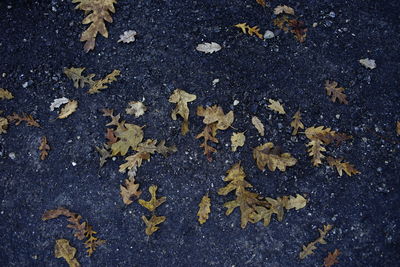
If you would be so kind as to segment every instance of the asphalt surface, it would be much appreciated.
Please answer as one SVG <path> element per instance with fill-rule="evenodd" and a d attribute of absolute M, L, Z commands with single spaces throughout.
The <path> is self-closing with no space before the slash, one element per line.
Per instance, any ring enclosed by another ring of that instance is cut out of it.
<path fill-rule="evenodd" d="M 338 266 L 398 266 L 400 261 L 399 158 L 400 138 L 396 136 L 395 125 L 400 119 L 400 96 L 399 1 L 273 1 L 271 5 L 286 4 L 292 7 L 308 28 L 306 41 L 302 43 L 273 26 L 272 9 L 259 6 L 255 1 L 160 1 L 121 1 L 116 4 L 113 24 L 108 22 L 109 38 L 97 37 L 95 50 L 85 54 L 79 36 L 86 26 L 82 25 L 83 14 L 69 1 L 1 1 L 0 6 L 0 87 L 12 91 L 14 99 L 0 101 L 1 116 L 25 112 L 37 118 L 43 128 L 10 125 L 7 133 L 0 135 L 0 266 L 68 266 L 63 260 L 54 258 L 55 239 L 66 238 L 78 249 L 77 258 L 83 266 L 322 266 L 324 257 L 336 248 L 341 251 Z M 107 119 L 99 112 L 103 108 L 112 108 L 128 122 L 144 126 L 145 138 L 155 138 L 177 146 L 178 152 L 166 158 L 156 154 L 138 170 L 137 179 L 141 186 L 144 199 L 149 199 L 148 187 L 153 184 L 159 185 L 159 196 L 167 196 L 167 202 L 156 211 L 167 218 L 158 231 L 148 238 L 144 232 L 145 226 L 140 217 L 150 214 L 136 203 L 126 207 L 119 196 L 119 187 L 126 176 L 118 172 L 118 166 L 125 161 L 120 157 L 101 168 L 95 147 L 104 143 Z M 258 223 L 241 230 L 239 211 L 226 217 L 223 203 L 233 199 L 232 195 L 225 197 L 217 195 L 218 188 L 226 186 L 222 179 L 229 168 L 240 160 L 256 193 L 275 198 L 283 195 L 306 194 L 310 202 L 304 209 L 287 212 L 282 223 L 274 218 L 268 228 Z M 342 177 L 326 165 L 313 167 L 306 152 L 305 135 L 291 136 L 290 118 L 300 108 L 306 127 L 323 125 L 355 137 L 340 146 L 330 145 L 325 154 L 343 158 L 355 165 L 362 174 Z M 246 132 L 246 144 L 236 152 L 230 152 L 230 136 L 235 130 L 229 129 L 218 134 L 220 142 L 210 164 L 202 154 L 199 140 L 193 138 L 203 129 L 202 119 L 195 115 L 196 106 L 221 105 L 225 111 L 233 110 L 235 114 L 234 128 Z M 43 222 L 41 217 L 45 210 L 64 206 L 82 215 L 106 243 L 88 258 L 82 242 L 74 238 L 64 218 Z M 252 157 L 252 148 L 269 141 L 278 144 L 298 159 L 298 163 L 284 172 L 259 171 Z M 103 77 L 114 69 L 121 70 L 121 77 L 100 94 L 88 95 L 85 89 L 76 89 L 63 72 L 63 67 L 86 67 L 86 72 Z M 174 121 L 169 117 L 174 106 L 167 99 L 176 87 L 198 96 L 190 105 L 190 133 L 180 136 L 181 121 Z M 57 120 L 57 113 L 49 110 L 50 103 L 59 96 L 79 100 L 78 110 L 67 119 Z M 303 260 L 297 258 L 302 246 L 316 239 L 323 224 L 334 224 L 325 245 L 319 245 L 314 254 Z M 349 105 L 331 103 L 324 90 L 325 79 L 335 80 L 346 89 Z M 243 34 L 232 25 L 243 22 L 260 26 L 262 33 L 271 29 L 277 36 L 266 41 Z M 209 220 L 201 227 L 197 221 L 198 202 L 209 191 L 212 206 Z M 146 114 L 138 119 L 124 113 L 128 101 L 143 101 L 148 108 Z M 217 42 L 224 48 L 215 54 L 203 54 L 194 49 L 201 42 Z M 265 108 L 269 98 L 281 100 L 288 116 L 279 115 Z M 42 135 L 47 137 L 52 150 L 46 160 L 40 161 L 38 148 Z M 137 41 L 129 44 L 116 43 L 125 30 L 138 31 Z M 250 121 L 254 114 L 266 125 L 266 135 L 260 138 Z M 376 59 L 377 68 L 369 71 L 358 63 L 361 58 Z"/>

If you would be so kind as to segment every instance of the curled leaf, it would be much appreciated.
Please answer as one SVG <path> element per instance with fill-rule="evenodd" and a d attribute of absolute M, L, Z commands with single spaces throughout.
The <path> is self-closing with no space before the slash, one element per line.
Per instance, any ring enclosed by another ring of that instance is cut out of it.
<path fill-rule="evenodd" d="M 206 43 L 198 44 L 196 48 L 197 51 L 205 53 L 213 53 L 221 50 L 222 48 L 218 43 L 212 42 L 210 43 Z"/>

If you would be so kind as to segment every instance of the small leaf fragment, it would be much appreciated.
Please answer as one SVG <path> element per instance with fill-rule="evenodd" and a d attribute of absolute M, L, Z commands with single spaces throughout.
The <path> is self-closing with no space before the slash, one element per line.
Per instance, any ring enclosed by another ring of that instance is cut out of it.
<path fill-rule="evenodd" d="M 147 108 L 142 102 L 138 101 L 132 101 L 128 103 L 129 106 L 125 110 L 127 114 L 133 115 L 137 118 L 143 115 L 147 109 Z"/>
<path fill-rule="evenodd" d="M 260 119 L 258 117 L 254 116 L 253 116 L 251 121 L 252 123 L 255 127 L 260 135 L 260 136 L 264 136 L 265 134 L 264 126 Z"/>
<path fill-rule="evenodd" d="M 336 81 L 332 81 L 326 80 L 325 82 L 325 86 L 326 92 L 328 96 L 331 96 L 331 100 L 332 102 L 336 102 L 337 99 L 339 103 L 348 104 L 348 102 L 346 98 L 346 95 L 342 92 L 344 92 L 345 88 L 341 87 L 337 87 L 338 83 Z"/>
<path fill-rule="evenodd" d="M 145 222 L 146 226 L 145 233 L 149 236 L 151 235 L 158 230 L 159 230 L 159 227 L 156 225 L 163 223 L 166 219 L 166 217 L 164 216 L 160 216 L 152 215 L 152 216 L 149 221 L 145 216 L 143 216 L 141 217 L 144 222 Z"/>
<path fill-rule="evenodd" d="M 40 153 L 40 159 L 43 160 L 48 156 L 48 151 L 50 150 L 50 146 L 48 145 L 46 136 L 44 136 L 41 138 L 41 142 L 39 147 Z"/>
<path fill-rule="evenodd" d="M 113 82 L 113 81 L 117 81 L 117 79 L 116 77 L 120 75 L 120 71 L 118 70 L 114 70 L 104 78 L 100 80 L 96 80 L 94 83 L 88 91 L 87 93 L 91 94 L 100 93 L 101 90 L 108 88 L 107 84 L 109 84 Z"/>
<path fill-rule="evenodd" d="M 14 98 L 14 97 L 10 91 L 6 90 L 7 89 L 0 88 L 0 100 L 4 100 L 5 99 L 10 100 Z"/>
<path fill-rule="evenodd" d="M 397 121 L 396 126 L 396 132 L 399 137 L 400 134 L 400 121 Z"/>
<path fill-rule="evenodd" d="M 54 109 L 59 108 L 61 105 L 66 104 L 69 102 L 69 99 L 65 97 L 60 98 L 54 99 L 50 106 L 50 111 L 54 111 Z"/>
<path fill-rule="evenodd" d="M 286 114 L 286 113 L 282 105 L 279 101 L 276 101 L 272 99 L 269 99 L 270 105 L 269 103 L 268 108 L 279 113 L 280 114 Z"/>
<path fill-rule="evenodd" d="M 151 199 L 148 201 L 144 201 L 143 199 L 139 199 L 139 204 L 145 208 L 152 212 L 156 210 L 155 209 L 161 205 L 166 201 L 166 197 L 162 197 L 157 199 L 156 194 L 157 188 L 159 188 L 155 185 L 153 185 L 149 187 L 149 191 L 151 195 Z"/>
<path fill-rule="evenodd" d="M 266 1 L 264 0 L 256 0 L 257 3 L 263 7 L 267 6 L 266 5 Z"/>
<path fill-rule="evenodd" d="M 363 58 L 365 59 L 360 59 L 359 62 L 361 65 L 368 69 L 374 69 L 376 68 L 376 64 L 375 60 L 367 58 Z"/>
<path fill-rule="evenodd" d="M 180 115 L 183 119 L 181 130 L 182 135 L 186 135 L 189 130 L 189 112 L 188 103 L 193 101 L 197 99 L 196 95 L 187 93 L 186 91 L 179 89 L 175 89 L 172 95 L 170 96 L 169 101 L 171 103 L 175 103 L 177 104 L 174 110 L 172 111 L 171 116 L 173 120 L 177 120 L 177 115 Z"/>
<path fill-rule="evenodd" d="M 238 147 L 242 147 L 244 145 L 246 138 L 243 131 L 238 133 L 233 133 L 231 137 L 231 147 L 233 152 L 235 152 L 236 151 Z"/>
<path fill-rule="evenodd" d="M 208 194 L 204 195 L 206 196 L 203 196 L 201 201 L 199 204 L 199 210 L 197 214 L 199 223 L 202 224 L 204 224 L 207 220 L 209 217 L 209 213 L 212 211 L 210 210 L 211 204 L 210 199 L 208 196 Z"/>
<path fill-rule="evenodd" d="M 327 257 L 324 258 L 324 267 L 330 267 L 334 265 L 339 263 L 338 259 L 336 258 L 341 254 L 340 251 L 341 250 L 335 249 L 334 252 L 332 252 L 328 253 Z"/>
<path fill-rule="evenodd" d="M 8 123 L 8 122 L 7 118 L 3 117 L 0 117 L 0 134 L 7 133 Z"/>
<path fill-rule="evenodd" d="M 207 53 L 212 53 L 220 51 L 223 48 L 217 43 L 213 42 L 209 43 L 205 42 L 206 43 L 199 44 L 197 45 L 196 50 L 200 52 Z"/>
<path fill-rule="evenodd" d="M 302 117 L 301 116 L 300 110 L 298 110 L 293 117 L 293 120 L 290 125 L 293 127 L 292 135 L 297 135 L 299 129 L 304 129 L 304 126 L 302 122 L 301 121 Z"/>
<path fill-rule="evenodd" d="M 248 23 L 241 23 L 234 25 L 234 26 L 241 29 L 244 34 L 249 34 L 247 35 L 253 36 L 253 34 L 257 36 L 258 38 L 263 39 L 263 35 L 258 31 L 260 30 L 258 26 L 255 26 L 251 27 L 246 24 Z"/>
<path fill-rule="evenodd" d="M 76 110 L 78 106 L 78 102 L 75 100 L 70 100 L 61 110 L 58 117 L 60 119 L 62 119 L 66 118 L 76 111 Z"/>
<path fill-rule="evenodd" d="M 286 5 L 278 5 L 274 10 L 274 14 L 277 15 L 285 13 L 285 14 L 294 15 L 294 9 Z"/>
<path fill-rule="evenodd" d="M 314 253 L 314 251 L 317 247 L 316 248 L 316 244 L 320 243 L 321 244 L 326 244 L 325 238 L 328 233 L 333 227 L 333 226 L 328 224 L 323 226 L 323 230 L 319 229 L 318 230 L 320 234 L 319 239 L 318 237 L 315 241 L 311 242 L 306 246 L 302 245 L 302 250 L 299 254 L 299 258 L 302 259 L 303 259 L 310 255 Z"/>
<path fill-rule="evenodd" d="M 137 34 L 137 32 L 133 30 L 127 30 L 129 31 L 125 31 L 121 36 L 120 34 L 120 40 L 119 38 L 118 42 L 129 43 L 133 42 L 135 41 L 135 37 Z"/>
<path fill-rule="evenodd" d="M 79 267 L 80 265 L 75 256 L 77 250 L 69 244 L 69 241 L 65 239 L 58 239 L 57 241 L 56 239 L 55 250 L 55 257 L 58 258 L 64 258 L 70 267 Z"/>

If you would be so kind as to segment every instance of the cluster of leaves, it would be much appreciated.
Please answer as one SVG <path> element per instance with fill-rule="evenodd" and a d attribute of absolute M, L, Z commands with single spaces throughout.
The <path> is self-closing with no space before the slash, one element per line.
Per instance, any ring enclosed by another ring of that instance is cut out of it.
<path fill-rule="evenodd" d="M 78 4 L 75 9 L 83 10 L 86 16 L 82 22 L 84 24 L 90 24 L 90 26 L 83 32 L 81 36 L 80 41 L 85 42 L 84 48 L 85 52 L 87 52 L 94 49 L 96 37 L 99 32 L 103 37 L 108 38 L 108 33 L 107 29 L 105 25 L 105 21 L 106 21 L 112 24 L 113 20 L 110 13 L 115 13 L 115 9 L 114 4 L 118 1 L 114 0 L 72 0 L 72 2 Z"/>
<path fill-rule="evenodd" d="M 166 220 L 166 216 L 158 216 L 155 214 L 155 210 L 166 201 L 166 197 L 162 197 L 158 198 L 156 196 L 156 192 L 158 187 L 155 185 L 153 185 L 149 187 L 149 191 L 151 195 L 151 199 L 148 201 L 142 200 L 144 199 L 139 199 L 139 204 L 151 212 L 152 212 L 152 215 L 149 220 L 145 215 L 141 217 L 145 224 L 146 224 L 146 227 L 145 232 L 147 236 L 151 235 L 159 229 L 158 225 L 162 223 Z"/>
<path fill-rule="evenodd" d="M 219 189 L 218 194 L 225 196 L 234 191 L 237 199 L 225 203 L 223 207 L 227 208 L 226 215 L 231 214 L 238 206 L 241 213 L 241 227 L 245 228 L 249 222 L 252 223 L 256 223 L 263 220 L 264 226 L 268 226 L 271 220 L 272 215 L 276 214 L 278 221 L 283 221 L 284 209 L 289 210 L 295 208 L 296 210 L 304 208 L 308 201 L 301 195 L 297 194 L 296 197 L 288 196 L 279 197 L 276 199 L 265 197 L 265 198 L 254 192 L 248 191 L 247 189 L 253 186 L 245 180 L 246 175 L 243 169 L 240 165 L 240 163 L 236 163 L 232 168 L 227 171 L 227 175 L 223 180 L 230 183 L 226 186 Z"/>
<path fill-rule="evenodd" d="M 97 233 L 91 228 L 93 227 L 86 222 L 81 222 L 82 218 L 79 214 L 72 212 L 64 207 L 59 207 L 59 208 L 47 211 L 43 214 L 42 219 L 44 221 L 57 218 L 60 216 L 64 216 L 68 218 L 67 220 L 70 224 L 67 225 L 67 227 L 76 230 L 74 235 L 77 239 L 82 240 L 86 239 L 84 243 L 87 250 L 88 255 L 91 256 L 97 247 L 105 243 L 105 240 L 99 239 L 93 235 Z"/>
<path fill-rule="evenodd" d="M 82 75 L 82 72 L 86 69 L 84 68 L 76 68 L 72 67 L 70 68 L 64 68 L 64 73 L 67 77 L 73 81 L 75 89 L 76 88 L 82 88 L 86 86 L 89 86 L 90 88 L 87 93 L 92 94 L 100 93 L 101 90 L 108 88 L 107 84 L 109 84 L 117 80 L 116 77 L 120 75 L 120 71 L 118 70 L 114 70 L 110 73 L 104 78 L 99 80 L 92 80 L 95 76 L 95 74 L 90 74 L 86 76 Z"/>
<path fill-rule="evenodd" d="M 204 138 L 204 142 L 200 145 L 204 150 L 204 154 L 211 163 L 212 159 L 211 154 L 216 152 L 217 150 L 213 147 L 208 144 L 208 140 L 214 143 L 218 143 L 219 141 L 216 136 L 217 134 L 217 130 L 225 130 L 230 127 L 234 120 L 234 114 L 232 110 L 225 115 L 222 108 L 216 105 L 204 108 L 202 105 L 197 108 L 197 116 L 204 117 L 203 122 L 206 125 L 203 131 L 196 136 L 196 139 Z"/>
<path fill-rule="evenodd" d="M 75 257 L 76 252 L 76 248 L 72 247 L 67 239 L 58 239 L 57 241 L 56 239 L 55 250 L 55 257 L 58 258 L 64 258 L 67 263 L 70 267 L 78 267 L 81 265 L 80 264 Z"/>
<path fill-rule="evenodd" d="M 333 226 L 328 224 L 323 226 L 323 230 L 319 229 L 318 230 L 320 234 L 320 235 L 315 241 L 311 242 L 306 246 L 304 245 L 302 246 L 302 250 L 299 254 L 299 258 L 302 259 L 303 259 L 310 255 L 314 253 L 314 251 L 316 248 L 316 244 L 320 243 L 321 244 L 326 244 L 325 238 L 328 233 L 332 228 Z"/>
<path fill-rule="evenodd" d="M 287 6 L 279 6 L 275 8 L 274 13 L 277 17 L 273 20 L 274 25 L 285 32 L 289 32 L 290 31 L 299 42 L 304 42 L 306 38 L 307 34 L 307 27 L 306 27 L 304 22 L 299 20 L 295 18 L 295 14 L 293 9 Z"/>
<path fill-rule="evenodd" d="M 39 147 L 40 153 L 40 159 L 43 160 L 48 156 L 48 151 L 50 150 L 50 146 L 48 144 L 46 136 L 44 136 L 41 138 L 41 142 Z"/>
<path fill-rule="evenodd" d="M 248 23 L 241 23 L 234 25 L 234 26 L 241 29 L 244 34 L 247 34 L 251 36 L 255 35 L 256 36 L 261 39 L 263 39 L 263 35 L 258 31 L 260 30 L 258 26 L 255 26 L 251 27 L 246 24 Z"/>

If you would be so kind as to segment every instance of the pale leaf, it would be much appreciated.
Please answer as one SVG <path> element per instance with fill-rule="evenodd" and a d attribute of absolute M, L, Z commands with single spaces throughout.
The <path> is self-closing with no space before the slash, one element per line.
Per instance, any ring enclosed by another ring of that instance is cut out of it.
<path fill-rule="evenodd" d="M 127 30 L 129 31 L 125 31 L 121 36 L 120 34 L 120 40 L 119 38 L 118 42 L 129 43 L 133 42 L 135 41 L 135 37 L 137 34 L 137 32 L 133 30 Z"/>
<path fill-rule="evenodd" d="M 222 47 L 217 43 L 213 42 L 209 43 L 205 43 L 199 44 L 197 45 L 196 50 L 201 52 L 208 53 L 213 53 L 218 51 L 221 50 Z"/>
<path fill-rule="evenodd" d="M 259 136 L 264 136 L 265 134 L 264 126 L 258 117 L 254 116 L 252 118 L 252 123 L 255 127 L 259 133 L 261 135 Z"/>
<path fill-rule="evenodd" d="M 76 110 L 78 106 L 78 102 L 75 100 L 71 100 L 73 101 L 69 101 L 61 110 L 58 117 L 59 119 L 63 119 L 66 118 L 76 111 Z"/>
<path fill-rule="evenodd" d="M 278 112 L 280 114 L 286 114 L 286 113 L 282 105 L 279 101 L 276 101 L 272 99 L 269 99 L 270 105 L 268 105 L 268 109 L 269 108 L 274 111 Z"/>

